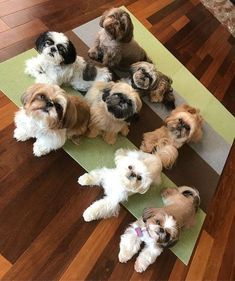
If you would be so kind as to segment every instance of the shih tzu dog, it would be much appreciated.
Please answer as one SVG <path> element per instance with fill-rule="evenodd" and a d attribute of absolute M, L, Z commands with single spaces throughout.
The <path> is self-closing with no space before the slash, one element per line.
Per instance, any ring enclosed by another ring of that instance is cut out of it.
<path fill-rule="evenodd" d="M 197 190 L 187 186 L 183 186 L 178 188 L 168 188 L 162 191 L 162 196 L 165 207 L 159 208 L 146 208 L 143 213 L 143 216 L 129 226 L 121 237 L 120 245 L 119 260 L 120 262 L 125 263 L 132 258 L 135 254 L 139 252 L 142 242 L 144 246 L 137 258 L 134 267 L 137 272 L 144 272 L 150 264 L 154 263 L 157 258 L 165 248 L 170 247 L 176 244 L 179 238 L 180 230 L 183 228 L 188 228 L 193 226 L 195 218 L 195 215 L 200 203 L 200 198 Z"/>
<path fill-rule="evenodd" d="M 170 168 L 175 162 L 178 156 L 178 149 L 184 144 L 191 141 L 196 142 L 200 141 L 202 137 L 202 124 L 203 120 L 199 110 L 186 104 L 184 104 L 179 106 L 174 110 L 171 113 L 165 120 L 165 125 L 158 129 L 154 131 L 145 133 L 143 136 L 143 140 L 140 149 L 146 152 L 156 154 L 161 158 L 163 166 L 166 168 Z"/>
<path fill-rule="evenodd" d="M 150 154 L 135 150 L 118 149 L 115 154 L 115 160 L 116 168 L 110 169 L 105 167 L 103 168 L 94 170 L 79 177 L 78 182 L 81 186 L 88 185 L 98 185 L 103 187 L 105 196 L 101 199 L 95 202 L 84 211 L 83 216 L 86 222 L 103 218 L 107 218 L 118 215 L 120 206 L 119 203 L 126 201 L 130 195 L 137 193 L 144 194 L 149 188 L 152 183 L 160 184 L 162 165 L 160 159 Z"/>
<path fill-rule="evenodd" d="M 26 61 L 26 66 L 25 73 L 30 75 L 36 78 L 36 83 L 57 84 L 55 85 L 69 84 L 75 89 L 84 92 L 88 90 L 95 81 L 109 81 L 112 79 L 112 75 L 106 67 L 98 67 L 90 63 L 85 61 L 83 57 L 77 56 L 75 47 L 69 39 L 62 33 L 49 31 L 40 35 L 36 41 L 36 49 L 39 53 L 37 57 L 34 57 Z"/>
<path fill-rule="evenodd" d="M 130 67 L 129 73 L 129 77 L 124 80 L 140 93 L 140 94 L 149 96 L 151 102 L 158 103 L 163 103 L 167 108 L 171 110 L 175 108 L 175 98 L 173 94 L 173 90 L 171 86 L 172 82 L 171 78 L 158 71 L 157 70 L 153 63 L 141 61 L 133 64 Z"/>
<path fill-rule="evenodd" d="M 14 138 L 18 141 L 25 141 L 31 138 L 36 138 L 36 141 L 33 146 L 33 151 L 34 155 L 39 157 L 59 148 L 63 146 L 67 137 L 70 138 L 77 143 L 80 135 L 84 135 L 86 133 L 90 116 L 90 112 L 89 107 L 86 102 L 77 96 L 68 96 L 58 85 L 38 84 L 34 84 L 26 90 L 21 99 L 23 106 L 16 114 L 14 119 L 16 127 L 14 131 Z"/>
<path fill-rule="evenodd" d="M 133 31 L 134 27 L 130 17 L 128 13 L 120 8 L 112 8 L 104 12 L 102 16 L 100 21 L 100 25 L 102 28 L 99 32 L 95 41 L 94 45 L 88 52 L 89 57 L 92 59 L 100 62 L 104 65 L 112 68 L 114 67 L 125 68 L 129 66 L 133 63 L 140 61 L 151 61 L 147 56 L 146 52 L 140 47 L 133 37 Z"/>
<path fill-rule="evenodd" d="M 121 82 L 116 83 L 112 82 L 96 82 L 89 90 L 86 95 L 85 98 L 90 106 L 91 117 L 89 124 L 88 137 L 94 138 L 99 135 L 102 135 L 105 141 L 110 144 L 114 144 L 116 141 L 116 135 L 120 132 L 123 136 L 127 135 L 129 131 L 128 127 L 131 121 L 141 109 L 142 103 L 137 92 L 130 86 L 128 84 Z"/>

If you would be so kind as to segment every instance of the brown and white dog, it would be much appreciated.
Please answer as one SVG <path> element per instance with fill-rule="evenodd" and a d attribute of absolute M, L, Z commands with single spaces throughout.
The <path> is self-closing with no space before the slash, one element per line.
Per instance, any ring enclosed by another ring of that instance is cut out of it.
<path fill-rule="evenodd" d="M 120 245 L 119 260 L 120 262 L 124 263 L 131 259 L 140 249 L 142 243 L 146 244 L 138 256 L 135 263 L 135 270 L 138 272 L 144 272 L 150 264 L 154 263 L 157 258 L 165 248 L 175 245 L 179 238 L 180 230 L 184 228 L 192 227 L 194 223 L 196 211 L 197 211 L 200 203 L 200 198 L 197 190 L 187 186 L 183 186 L 178 188 L 168 188 L 162 191 L 162 198 L 165 205 L 161 208 L 146 208 L 143 213 L 143 216 L 129 226 L 121 237 Z"/>
<path fill-rule="evenodd" d="M 149 96 L 150 101 L 156 103 L 163 103 L 167 108 L 171 110 L 175 108 L 175 98 L 173 94 L 172 82 L 171 78 L 162 73 L 156 69 L 155 64 L 143 61 L 131 64 L 129 72 L 129 78 L 123 79 L 141 94 Z"/>
<path fill-rule="evenodd" d="M 156 154 L 160 157 L 165 168 L 170 168 L 175 162 L 178 156 L 178 150 L 182 145 L 191 141 L 196 142 L 200 141 L 202 137 L 202 124 L 203 120 L 199 110 L 186 104 L 184 104 L 179 106 L 174 110 L 171 113 L 165 120 L 165 125 L 160 128 L 155 130 L 151 132 L 148 132 L 143 135 L 143 140 L 140 149 L 146 152 Z"/>
<path fill-rule="evenodd" d="M 36 141 L 33 146 L 33 152 L 35 156 L 41 156 L 46 154 L 63 146 L 67 138 L 71 138 L 74 142 L 78 142 L 78 137 L 86 133 L 90 116 L 90 112 L 89 107 L 85 101 L 77 96 L 71 96 L 66 94 L 58 85 L 34 84 L 26 90 L 26 92 L 22 95 L 21 99 L 23 106 L 16 114 L 14 119 L 16 127 L 14 131 L 14 137 L 19 141 L 25 141 L 31 138 L 36 138 Z"/>
<path fill-rule="evenodd" d="M 112 9 L 105 11 L 102 16 L 100 21 L 100 25 L 102 28 L 99 32 L 95 41 L 94 45 L 88 52 L 89 57 L 92 59 L 100 62 L 104 65 L 112 68 L 117 67 L 124 68 L 129 66 L 133 63 L 140 61 L 151 61 L 147 56 L 146 52 L 138 44 L 133 37 L 133 31 L 134 27 L 130 17 L 128 13 L 120 8 L 112 8 Z"/>
<path fill-rule="evenodd" d="M 140 110 L 142 106 L 142 103 L 137 92 L 130 86 L 128 84 L 121 82 L 116 83 L 112 82 L 96 82 L 89 90 L 86 95 L 85 98 L 90 106 L 91 117 L 89 124 L 88 137 L 93 138 L 101 134 L 107 143 L 112 144 L 116 142 L 116 135 L 120 132 L 124 136 L 128 135 L 129 129 L 129 125 L 131 121 Z"/>

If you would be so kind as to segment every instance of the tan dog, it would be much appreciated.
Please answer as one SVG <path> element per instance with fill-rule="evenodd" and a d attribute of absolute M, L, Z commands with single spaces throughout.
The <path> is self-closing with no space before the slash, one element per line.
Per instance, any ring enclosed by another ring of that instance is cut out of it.
<path fill-rule="evenodd" d="M 119 261 L 123 263 L 131 259 L 140 249 L 142 243 L 144 242 L 145 246 L 141 251 L 135 262 L 135 270 L 138 272 L 144 272 L 150 264 L 154 263 L 156 259 L 162 252 L 165 248 L 173 246 L 179 240 L 180 229 L 185 228 L 192 227 L 194 223 L 196 211 L 197 211 L 200 203 L 200 198 L 197 190 L 187 186 L 183 186 L 178 188 L 168 188 L 162 191 L 162 196 L 165 207 L 159 208 L 145 208 L 142 218 L 136 221 L 129 226 L 121 237 L 119 257 Z"/>
<path fill-rule="evenodd" d="M 124 68 L 130 65 L 135 62 L 140 61 L 152 61 L 148 59 L 146 53 L 138 44 L 133 38 L 133 25 L 129 14 L 120 8 L 112 8 L 112 9 L 105 11 L 100 20 L 100 26 L 103 28 L 99 32 L 94 45 L 88 52 L 89 57 L 94 60 L 101 62 L 104 65 L 110 67 L 117 67 Z"/>
<path fill-rule="evenodd" d="M 130 86 L 128 84 L 120 82 L 116 83 L 112 82 L 96 82 L 93 86 L 88 92 L 85 97 L 87 101 L 90 106 L 91 116 L 89 126 L 88 138 L 89 137 L 93 138 L 101 134 L 107 143 L 112 144 L 116 142 L 116 135 L 120 132 L 124 136 L 128 135 L 129 130 L 128 126 L 133 118 L 140 110 L 142 106 L 142 103 L 137 92 Z"/>
<path fill-rule="evenodd" d="M 48 153 L 52 150 L 55 150 L 63 146 L 67 137 L 68 137 L 77 142 L 80 135 L 84 135 L 86 132 L 90 116 L 90 112 L 89 107 L 86 102 L 77 96 L 69 96 L 58 85 L 34 84 L 26 90 L 21 99 L 23 106 L 15 115 L 15 120 L 16 128 L 14 131 L 14 137 L 19 141 L 24 141 L 30 138 L 36 138 L 36 142 L 34 144 L 33 151 L 35 156 L 40 156 Z"/>
<path fill-rule="evenodd" d="M 142 61 L 132 64 L 130 68 L 130 76 L 127 80 L 128 83 L 141 94 L 145 94 L 149 96 L 151 102 L 159 103 L 163 103 L 168 109 L 175 109 L 175 98 L 173 94 L 173 90 L 171 86 L 172 82 L 171 78 L 165 75 L 156 69 L 155 65 L 151 63 Z"/>
<path fill-rule="evenodd" d="M 191 141 L 197 142 L 201 140 L 202 134 L 202 122 L 203 120 L 199 110 L 190 106 L 185 104 L 179 106 L 174 110 L 171 113 L 165 120 L 166 125 L 154 131 L 143 134 L 143 140 L 140 149 L 146 152 L 153 153 L 157 153 L 160 157 L 165 168 L 170 168 L 175 162 L 178 156 L 178 149 L 184 144 Z"/>

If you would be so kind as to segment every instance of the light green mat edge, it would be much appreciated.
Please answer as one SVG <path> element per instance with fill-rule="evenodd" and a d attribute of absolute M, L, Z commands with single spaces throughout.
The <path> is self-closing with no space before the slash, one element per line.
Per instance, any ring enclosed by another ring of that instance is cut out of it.
<path fill-rule="evenodd" d="M 235 135 L 235 119 L 231 113 L 200 83 L 187 69 L 184 65 L 180 62 L 162 45 L 160 41 L 155 38 L 144 26 L 126 7 L 122 6 L 121 8 L 126 10 L 130 15 L 134 25 L 134 35 L 135 39 L 145 50 L 150 57 L 156 64 L 159 70 L 168 75 L 173 79 L 173 88 L 190 104 L 200 109 L 203 117 L 217 133 L 221 135 L 228 143 L 232 145 Z"/>
<path fill-rule="evenodd" d="M 69 141 L 65 144 L 64 149 L 68 154 L 86 170 L 90 171 L 95 168 L 104 166 L 111 167 L 114 165 L 113 159 L 115 150 L 119 148 L 128 148 L 132 149 L 136 147 L 126 138 L 119 136 L 115 145 L 108 145 L 100 138 L 93 139 L 83 138 L 79 146 L 75 145 Z M 24 63 L 26 59 L 36 55 L 36 51 L 32 49 L 0 64 L 0 88 L 17 106 L 21 106 L 20 99 L 21 95 L 29 85 L 33 84 L 34 80 L 28 76 L 24 74 Z M 160 189 L 163 187 L 172 187 L 176 185 L 164 175 L 162 175 L 162 184 L 159 186 L 153 186 L 145 195 L 135 195 L 129 198 L 129 202 L 123 205 L 137 218 L 141 215 L 142 211 L 145 207 L 158 206 L 162 206 L 162 201 L 160 197 Z M 201 210 L 198 211 L 195 227 L 189 230 L 183 230 L 179 243 L 171 249 L 180 260 L 187 265 L 191 256 L 195 244 L 203 223 L 206 214 Z M 65 89 L 71 94 L 76 94 L 76 92 L 70 88 Z"/>

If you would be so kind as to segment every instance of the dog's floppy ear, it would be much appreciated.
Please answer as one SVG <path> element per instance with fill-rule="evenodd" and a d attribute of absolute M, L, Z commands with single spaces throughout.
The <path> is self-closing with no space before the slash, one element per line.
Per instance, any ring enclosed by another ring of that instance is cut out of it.
<path fill-rule="evenodd" d="M 75 62 L 77 55 L 76 50 L 72 42 L 69 40 L 66 52 L 64 56 L 63 56 L 64 58 L 64 62 L 62 63 L 66 64 L 70 64 Z"/>
<path fill-rule="evenodd" d="M 137 113 L 141 110 L 142 106 L 142 102 L 140 98 L 138 93 L 137 92 L 135 97 L 136 109 L 136 113 Z"/>
<path fill-rule="evenodd" d="M 142 217 L 144 222 L 145 222 L 150 218 L 155 215 L 156 211 L 156 208 L 150 207 L 151 208 L 145 208 L 143 211 L 143 213 Z"/>
<path fill-rule="evenodd" d="M 105 103 L 107 98 L 110 94 L 110 92 L 115 83 L 112 81 L 108 82 L 104 82 L 104 83 L 103 87 L 102 92 L 103 90 L 102 99 Z"/>
<path fill-rule="evenodd" d="M 128 43 L 132 40 L 133 36 L 133 31 L 134 29 L 133 24 L 131 20 L 130 16 L 127 12 L 123 12 L 122 16 L 121 17 L 121 21 L 125 23 L 125 35 L 124 35 L 122 40 L 120 41 L 124 43 Z"/>
<path fill-rule="evenodd" d="M 99 25 L 101 25 L 99 26 L 103 28 L 103 23 L 107 15 L 111 9 L 107 10 L 102 14 L 102 15 L 100 19 Z"/>
<path fill-rule="evenodd" d="M 46 40 L 47 40 L 49 31 L 47 31 L 45 32 L 40 34 L 38 38 L 37 38 L 35 43 L 36 49 L 39 52 L 37 53 L 42 53 L 43 48 Z"/>
<path fill-rule="evenodd" d="M 27 88 L 27 90 L 22 94 L 21 99 L 20 99 L 23 106 L 25 106 L 28 102 L 36 90 L 43 86 L 43 84 L 39 83 L 35 83 L 37 84 L 34 84 Z"/>

